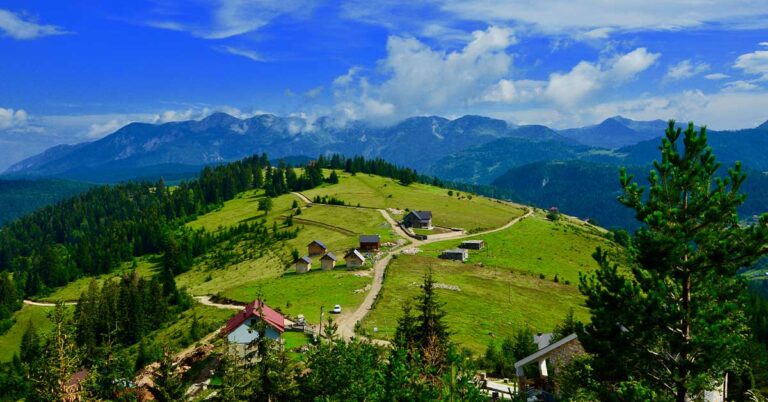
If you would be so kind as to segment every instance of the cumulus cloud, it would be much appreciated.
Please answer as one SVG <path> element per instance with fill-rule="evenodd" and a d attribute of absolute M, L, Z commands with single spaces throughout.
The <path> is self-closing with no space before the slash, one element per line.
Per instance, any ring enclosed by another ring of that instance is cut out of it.
<path fill-rule="evenodd" d="M 0 30 L 4 35 L 15 39 L 24 40 L 34 39 L 47 36 L 62 35 L 70 33 L 60 27 L 53 25 L 40 24 L 35 20 L 26 15 L 14 13 L 8 10 L 0 9 Z"/>
<path fill-rule="evenodd" d="M 12 109 L 8 109 L 0 107 L 0 129 L 4 129 L 17 128 L 23 126 L 27 124 L 28 115 L 26 111 L 21 109 L 16 110 Z"/>
<path fill-rule="evenodd" d="M 761 79 L 768 80 L 768 50 L 758 50 L 753 52 L 740 55 L 736 60 L 733 67 L 740 69 L 746 73 L 761 76 Z"/>
<path fill-rule="evenodd" d="M 120 128 L 124 126 L 130 122 L 126 121 L 118 121 L 117 119 L 113 119 L 104 123 L 94 123 L 90 125 L 88 130 L 83 137 L 91 139 L 96 139 L 101 138 L 116 131 Z"/>
<path fill-rule="evenodd" d="M 686 79 L 700 74 L 706 71 L 711 67 L 707 64 L 702 62 L 697 63 L 693 62 L 689 59 L 687 59 L 680 62 L 671 66 L 670 65 L 664 78 L 667 81 L 674 81 Z"/>
<path fill-rule="evenodd" d="M 660 57 L 660 53 L 649 53 L 646 48 L 637 48 L 631 52 L 617 56 L 604 63 L 593 63 L 581 60 L 569 73 L 554 73 L 550 75 L 548 83 L 544 92 L 546 96 L 557 104 L 564 107 L 571 107 L 584 99 L 588 96 L 608 86 L 613 86 L 625 83 L 634 79 L 637 75 L 650 67 Z"/>
<path fill-rule="evenodd" d="M 390 36 L 387 43 L 387 57 L 379 62 L 381 76 L 374 77 L 373 83 L 366 77 L 361 75 L 361 69 L 352 69 L 334 80 L 334 93 L 339 99 L 340 110 L 348 117 L 358 118 L 375 116 L 380 117 L 427 113 L 466 104 L 472 99 L 480 97 L 487 88 L 506 76 L 512 65 L 512 56 L 505 50 L 517 42 L 512 29 L 501 27 L 490 27 L 485 30 L 472 32 L 472 40 L 460 49 L 451 52 L 434 49 L 413 37 Z"/>

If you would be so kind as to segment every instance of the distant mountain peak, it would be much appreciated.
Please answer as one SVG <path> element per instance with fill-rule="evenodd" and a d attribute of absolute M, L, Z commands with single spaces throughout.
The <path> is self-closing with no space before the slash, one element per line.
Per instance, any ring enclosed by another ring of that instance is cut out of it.
<path fill-rule="evenodd" d="M 239 122 L 239 119 L 231 115 L 224 112 L 215 112 L 199 121 L 203 123 L 210 125 L 215 125 L 230 124 L 234 122 Z"/>

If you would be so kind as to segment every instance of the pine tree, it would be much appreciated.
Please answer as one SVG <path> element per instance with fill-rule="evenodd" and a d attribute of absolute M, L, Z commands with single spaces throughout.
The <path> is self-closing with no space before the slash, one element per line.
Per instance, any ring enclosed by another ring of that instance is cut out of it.
<path fill-rule="evenodd" d="M 695 398 L 720 383 L 728 370 L 736 370 L 743 360 L 742 350 L 749 336 L 744 307 L 745 283 L 736 276 L 739 268 L 749 266 L 768 251 L 768 215 L 762 216 L 757 224 L 740 225 L 736 209 L 746 198 L 739 190 L 746 177 L 738 163 L 723 177 L 716 176 L 720 167 L 707 143 L 706 127 L 698 131 L 691 123 L 681 139 L 681 130 L 671 121 L 661 144 L 661 161 L 656 162 L 649 178 L 650 190 L 646 198 L 643 190 L 625 170 L 621 172 L 622 203 L 635 210 L 637 219 L 645 225 L 636 233 L 631 246 L 632 263 L 629 272 L 621 270 L 610 261 L 608 253 L 598 249 L 594 256 L 600 267 L 594 275 L 581 277 L 580 286 L 592 314 L 591 322 L 579 335 L 586 350 L 595 354 L 595 371 L 611 390 L 631 389 L 634 393 L 657 389 L 661 398 L 683 401 Z"/>
<path fill-rule="evenodd" d="M 42 346 L 40 337 L 31 320 L 27 324 L 27 326 L 21 340 L 20 353 L 19 358 L 24 362 L 31 362 L 36 359 L 39 358 L 42 352 Z"/>
<path fill-rule="evenodd" d="M 332 170 L 330 174 L 328 179 L 328 183 L 335 184 L 339 183 L 339 179 L 338 175 L 335 170 Z"/>

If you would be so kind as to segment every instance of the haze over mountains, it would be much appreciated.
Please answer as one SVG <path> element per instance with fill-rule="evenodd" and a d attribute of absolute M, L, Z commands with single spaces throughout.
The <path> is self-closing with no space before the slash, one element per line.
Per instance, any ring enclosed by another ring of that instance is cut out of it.
<path fill-rule="evenodd" d="M 260 115 L 247 119 L 240 119 L 224 113 L 215 113 L 203 119 L 161 124 L 132 123 L 97 141 L 72 145 L 61 145 L 12 165 L 5 173 L 11 177 L 53 177 L 105 183 L 141 178 L 171 180 L 194 176 L 203 165 L 222 163 L 265 152 L 275 159 L 302 161 L 324 154 L 362 155 L 368 158 L 380 157 L 390 162 L 450 181 L 496 186 L 519 196 L 519 200 L 541 206 L 560 205 L 564 211 L 578 216 L 598 217 L 606 226 L 623 225 L 632 217 L 616 210 L 615 197 L 618 191 L 617 173 L 619 166 L 627 166 L 638 174 L 643 174 L 658 155 L 659 140 L 668 124 L 664 120 L 635 121 L 617 115 L 593 126 L 558 130 L 539 125 L 513 126 L 504 121 L 480 116 L 465 116 L 452 120 L 436 116 L 412 117 L 391 126 L 381 127 L 361 122 L 342 125 L 326 117 L 312 122 L 300 118 Z M 768 122 L 755 128 L 731 131 L 709 131 L 709 140 L 719 160 L 727 165 L 740 161 L 764 180 L 763 172 L 768 171 Z M 601 192 L 584 186 L 588 179 L 610 189 Z"/>
<path fill-rule="evenodd" d="M 342 125 L 324 117 L 312 122 L 300 118 L 260 115 L 247 119 L 241 119 L 222 113 L 215 113 L 204 119 L 160 124 L 132 123 L 97 141 L 72 145 L 60 145 L 12 165 L 5 173 L 27 176 L 55 176 L 80 178 L 83 170 L 96 168 L 108 172 L 142 169 L 166 165 L 197 166 L 234 160 L 256 153 L 265 152 L 276 158 L 334 153 L 378 157 L 425 172 L 473 182 L 488 183 L 511 167 L 540 160 L 569 159 L 597 153 L 616 158 L 644 158 L 646 145 L 640 143 L 662 136 L 666 123 L 661 120 L 640 122 L 616 116 L 596 125 L 557 131 L 538 125 L 512 126 L 504 121 L 480 116 L 466 116 L 453 120 L 434 116 L 409 118 L 389 127 L 379 127 L 361 122 L 354 122 Z M 734 132 L 762 142 L 751 131 L 764 132 L 765 126 L 756 129 Z M 622 148 L 617 152 L 590 152 L 590 148 L 611 150 Z M 457 169 L 472 169 L 474 173 L 450 172 Z M 93 181 L 113 181 L 107 176 Z M 474 166 L 462 166 L 470 161 Z M 650 146 L 655 149 L 655 141 Z"/>

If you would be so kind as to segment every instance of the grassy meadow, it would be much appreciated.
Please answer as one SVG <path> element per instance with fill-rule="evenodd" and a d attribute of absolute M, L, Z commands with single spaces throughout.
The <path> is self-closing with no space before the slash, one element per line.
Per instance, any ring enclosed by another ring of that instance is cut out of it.
<path fill-rule="evenodd" d="M 470 250 L 468 263 L 507 270 L 509 269 L 524 273 L 543 274 L 547 280 L 553 280 L 556 274 L 561 282 L 568 281 L 572 284 L 578 284 L 579 272 L 589 273 L 598 267 L 591 256 L 598 246 L 614 251 L 619 261 L 623 261 L 624 255 L 621 247 L 603 237 L 600 230 L 581 222 L 563 219 L 556 222 L 549 221 L 542 213 L 537 213 L 505 230 L 484 235 L 469 237 L 474 240 L 485 239 L 486 247 L 482 250 Z M 422 247 L 425 256 L 437 257 L 443 249 L 457 248 L 463 239 L 432 243 Z"/>
<path fill-rule="evenodd" d="M 565 317 L 570 308 L 574 308 L 577 318 L 586 320 L 587 312 L 583 305 L 583 299 L 575 285 L 567 285 L 512 271 L 426 257 L 401 255 L 394 259 L 388 269 L 382 291 L 373 309 L 365 319 L 363 325 L 370 335 L 374 327 L 378 328 L 377 338 L 390 339 L 393 335 L 404 303 L 411 302 L 418 293 L 425 273 L 431 268 L 435 282 L 441 285 L 456 286 L 461 290 L 436 289 L 439 301 L 445 303 L 446 319 L 454 341 L 476 353 L 482 353 L 491 339 L 500 342 L 506 335 L 512 335 L 519 327 L 527 325 L 536 331 L 548 332 Z"/>
<path fill-rule="evenodd" d="M 48 320 L 47 315 L 54 308 L 36 306 L 24 305 L 21 310 L 14 313 L 13 318 L 16 323 L 4 334 L 0 336 L 0 362 L 7 362 L 12 360 L 14 354 L 19 354 L 22 337 L 30 322 L 40 334 L 48 333 L 53 327 L 52 323 Z"/>
<path fill-rule="evenodd" d="M 415 183 L 408 186 L 403 186 L 393 179 L 365 174 L 352 175 L 344 172 L 339 172 L 340 183 L 332 185 L 325 185 L 302 193 L 312 200 L 316 195 L 336 197 L 352 205 L 375 208 L 391 208 L 401 210 L 431 210 L 433 214 L 433 224 L 437 226 L 450 227 L 460 227 L 470 231 L 476 231 L 498 227 L 523 214 L 525 209 L 521 206 L 514 206 L 480 196 L 472 196 L 472 200 L 462 193 L 460 198 L 454 190 L 452 197 L 448 195 L 448 190 L 432 186 Z M 396 220 L 400 216 L 393 216 Z"/>

